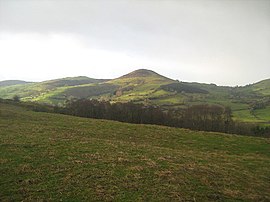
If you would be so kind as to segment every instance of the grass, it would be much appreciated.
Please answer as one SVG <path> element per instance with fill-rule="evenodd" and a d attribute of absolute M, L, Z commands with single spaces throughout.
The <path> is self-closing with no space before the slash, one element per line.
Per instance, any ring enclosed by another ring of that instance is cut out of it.
<path fill-rule="evenodd" d="M 183 95 L 179 94 L 177 95 L 171 95 L 161 98 L 154 100 L 153 99 L 153 103 L 160 105 L 165 104 L 183 104 L 184 102 L 185 97 Z"/>
<path fill-rule="evenodd" d="M 187 201 L 269 201 L 270 173 L 270 144 L 269 139 L 202 132 L 158 126 L 146 125 L 138 125 L 101 120 L 88 119 L 56 114 L 41 113 L 29 111 L 13 105 L 0 104 L 0 201 L 35 201 L 39 200 L 60 201 Z"/>
<path fill-rule="evenodd" d="M 81 77 L 69 77 L 60 79 L 45 81 L 44 82 L 30 83 L 14 85 L 6 86 L 0 86 L 0 97 L 5 99 L 9 99 L 16 95 L 23 99 L 21 100 L 28 101 L 34 101 L 43 102 L 51 104 L 57 104 L 62 103 L 65 99 L 65 97 L 61 94 L 64 90 L 68 90 L 70 88 L 74 86 L 81 86 L 88 85 L 94 83 L 104 82 L 108 80 L 96 79 L 95 79 L 79 76 Z"/>
<path fill-rule="evenodd" d="M 254 111 L 255 116 L 262 120 L 266 122 L 269 122 L 270 124 L 270 106 L 269 106 L 264 109 L 259 109 Z"/>
<path fill-rule="evenodd" d="M 258 119 L 258 118 L 251 114 L 249 109 L 244 109 L 242 110 L 233 111 L 233 118 L 238 121 L 249 122 L 254 122 L 252 123 L 260 122 L 262 121 Z"/>
<path fill-rule="evenodd" d="M 31 100 L 31 101 L 45 103 L 49 104 L 56 105 L 62 104 L 65 100 L 65 96 L 63 96 L 66 89 L 70 88 L 72 87 L 64 86 L 66 87 L 61 87 L 57 88 L 52 91 L 45 93 L 42 94 Z"/>
<path fill-rule="evenodd" d="M 264 95 L 268 95 L 269 97 L 270 93 L 270 79 L 266 79 L 266 80 L 261 81 L 257 83 L 256 83 L 249 88 L 252 88 L 254 91 L 259 92 Z"/>

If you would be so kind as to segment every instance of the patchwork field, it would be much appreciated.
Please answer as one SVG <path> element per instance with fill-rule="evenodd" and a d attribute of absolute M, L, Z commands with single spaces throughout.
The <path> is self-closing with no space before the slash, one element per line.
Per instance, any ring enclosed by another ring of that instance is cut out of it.
<path fill-rule="evenodd" d="M 0 201 L 35 201 L 39 200 L 58 201 L 178 201 L 270 201 L 270 139 L 216 133 L 202 132 L 151 125 L 138 125 L 102 120 L 88 119 L 49 113 L 33 112 L 17 106 L 8 104 L 0 104 Z M 257 115 L 263 117 L 267 115 L 258 111 Z"/>

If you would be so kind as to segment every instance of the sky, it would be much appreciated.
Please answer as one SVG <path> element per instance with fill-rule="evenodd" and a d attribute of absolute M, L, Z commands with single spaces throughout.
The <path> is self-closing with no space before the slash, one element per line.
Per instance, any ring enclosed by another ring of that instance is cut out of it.
<path fill-rule="evenodd" d="M 168 77 L 182 81 L 210 83 L 233 86 L 250 84 L 261 80 L 270 78 L 270 0 L 264 0 L 126 0 L 0 0 L 0 80 L 16 79 L 30 81 L 40 81 L 71 76 L 87 76 L 93 78 L 115 78 L 137 69 L 149 69 Z"/>

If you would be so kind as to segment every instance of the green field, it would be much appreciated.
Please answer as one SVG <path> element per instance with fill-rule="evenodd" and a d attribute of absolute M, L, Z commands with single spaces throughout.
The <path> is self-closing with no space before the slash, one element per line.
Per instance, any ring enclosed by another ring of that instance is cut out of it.
<path fill-rule="evenodd" d="M 235 120 L 240 121 L 255 123 L 262 121 L 258 119 L 258 118 L 251 114 L 249 109 L 245 109 L 243 110 L 238 110 L 233 112 L 233 117 L 234 115 Z"/>
<path fill-rule="evenodd" d="M 88 119 L 49 113 L 33 112 L 17 106 L 8 104 L 0 104 L 0 201 L 140 201 L 270 201 L 270 139 L 216 133 L 202 132 L 151 125 L 138 125 L 102 120 Z"/>
<path fill-rule="evenodd" d="M 254 115 L 255 113 L 255 116 L 264 121 L 270 123 L 270 106 L 266 107 L 265 109 L 261 109 L 255 110 Z"/>

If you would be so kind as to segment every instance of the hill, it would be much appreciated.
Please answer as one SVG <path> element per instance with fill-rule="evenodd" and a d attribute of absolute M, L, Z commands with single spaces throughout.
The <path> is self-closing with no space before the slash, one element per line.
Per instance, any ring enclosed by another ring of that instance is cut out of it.
<path fill-rule="evenodd" d="M 137 70 L 136 70 L 120 77 L 119 76 L 118 80 L 120 79 L 133 78 L 150 77 L 154 77 L 167 80 L 172 80 L 155 72 L 151 70 L 145 69 L 139 69 Z"/>
<path fill-rule="evenodd" d="M 269 186 L 270 167 L 269 139 L 231 135 L 218 133 L 200 132 L 188 130 L 148 125 L 137 125 L 101 120 L 87 119 L 69 116 L 29 111 L 19 106 L 7 104 L 0 104 L 0 182 L 0 201 L 36 201 L 40 200 L 63 201 L 191 201 L 270 201 Z"/>
<path fill-rule="evenodd" d="M 111 98 L 114 101 L 126 102 L 127 101 L 143 102 L 146 101 L 144 100 L 149 98 L 156 93 L 161 85 L 163 85 L 175 82 L 175 81 L 166 77 L 160 75 L 155 72 L 151 71 L 152 70 L 139 69 L 123 76 L 112 80 L 107 83 L 110 83 L 119 86 L 117 91 L 115 92 L 115 96 Z"/>
<path fill-rule="evenodd" d="M 0 86 L 0 98 L 11 98 L 16 94 L 24 101 L 33 101 L 57 105 L 63 105 L 67 99 L 78 98 L 91 98 L 113 102 L 127 102 L 131 101 L 137 103 L 142 103 L 146 105 L 157 105 L 162 106 L 164 110 L 173 109 L 182 109 L 192 105 L 205 104 L 228 106 L 232 109 L 234 119 L 243 122 L 254 122 L 262 124 L 270 124 L 270 118 L 269 112 L 270 108 L 270 80 L 265 80 L 251 85 L 236 87 L 218 86 L 214 84 L 193 83 L 176 81 L 161 75 L 153 71 L 145 69 L 139 69 L 118 78 L 110 80 L 94 79 L 86 77 L 75 77 L 46 81 L 37 83 L 9 86 Z"/>
<path fill-rule="evenodd" d="M 86 84 L 95 83 L 100 83 L 109 80 L 103 79 L 95 79 L 84 76 L 79 76 L 77 77 L 68 77 L 60 79 L 51 80 L 42 82 L 41 84 L 47 87 L 47 89 L 54 89 L 58 87 L 69 86 L 73 86 Z"/>
<path fill-rule="evenodd" d="M 9 86 L 21 84 L 25 84 L 30 83 L 32 82 L 21 81 L 23 80 L 7 80 L 3 81 L 0 81 L 0 87 Z"/>
<path fill-rule="evenodd" d="M 7 86 L 0 87 L 0 97 L 5 99 L 9 99 L 16 95 L 20 97 L 23 101 L 36 101 L 43 102 L 41 101 L 51 104 L 57 104 L 64 101 L 66 98 L 66 96 L 61 94 L 64 90 L 69 88 L 73 86 L 84 85 L 103 82 L 108 81 L 107 79 L 97 79 L 89 78 L 84 76 L 80 76 L 78 77 L 70 77 L 59 79 L 45 81 L 41 82 L 31 83 L 25 83 L 17 85 Z M 50 97 L 50 99 L 46 98 Z"/>
<path fill-rule="evenodd" d="M 270 93 L 270 79 L 266 79 L 266 80 L 261 81 L 257 83 L 251 85 L 247 88 L 251 88 L 252 90 L 256 92 L 264 95 L 268 95 L 269 97 Z"/>

